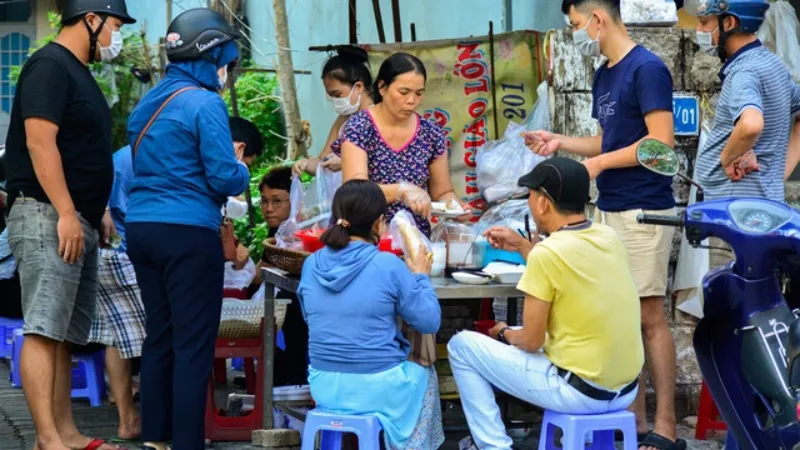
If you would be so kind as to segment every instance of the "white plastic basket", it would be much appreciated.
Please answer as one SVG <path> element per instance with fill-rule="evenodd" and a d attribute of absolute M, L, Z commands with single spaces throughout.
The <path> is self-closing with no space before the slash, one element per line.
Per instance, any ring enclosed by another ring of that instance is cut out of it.
<path fill-rule="evenodd" d="M 260 301 L 253 301 L 233 299 L 224 299 L 221 314 L 220 328 L 218 333 L 218 337 L 223 338 L 251 338 L 258 337 L 260 332 L 260 327 L 264 314 L 264 304 Z M 286 312 L 291 301 L 288 299 L 280 299 L 275 301 L 275 322 L 278 329 L 282 328 L 286 316 Z"/>

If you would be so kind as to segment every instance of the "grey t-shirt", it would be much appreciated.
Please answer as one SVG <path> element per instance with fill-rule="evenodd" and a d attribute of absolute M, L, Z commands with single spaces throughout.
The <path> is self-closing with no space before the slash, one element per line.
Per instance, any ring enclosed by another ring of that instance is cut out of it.
<path fill-rule="evenodd" d="M 800 87 L 792 81 L 790 73 L 780 59 L 757 41 L 744 47 L 731 58 L 721 70 L 722 89 L 716 110 L 713 128 L 704 146 L 699 149 L 695 170 L 696 179 L 704 189 L 707 199 L 742 196 L 764 198 L 784 202 L 784 177 L 788 142 L 795 117 L 800 111 Z M 761 170 L 747 174 L 741 181 L 733 182 L 728 179 L 721 165 L 720 157 L 732 134 L 735 124 L 746 109 L 754 109 L 763 113 L 764 125 L 762 134 L 754 149 Z"/>

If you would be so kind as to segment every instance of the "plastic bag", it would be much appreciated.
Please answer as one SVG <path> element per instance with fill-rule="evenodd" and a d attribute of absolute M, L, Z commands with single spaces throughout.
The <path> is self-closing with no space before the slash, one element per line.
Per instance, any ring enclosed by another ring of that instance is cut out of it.
<path fill-rule="evenodd" d="M 329 225 L 331 214 L 331 205 L 335 192 L 342 183 L 342 172 L 333 172 L 320 167 L 315 178 L 308 186 L 304 186 L 299 177 L 293 176 L 290 192 L 290 218 L 280 225 L 275 235 L 276 243 L 279 248 L 285 248 L 293 250 L 303 250 L 302 242 L 295 236 L 296 232 L 304 230 L 315 230 L 326 229 Z"/>
<path fill-rule="evenodd" d="M 400 210 L 392 219 L 389 225 L 393 248 L 402 250 L 405 255 L 413 260 L 417 258 L 417 253 L 423 245 L 426 252 L 432 252 L 432 245 L 430 241 L 416 226 L 413 216 L 407 210 Z"/>
<path fill-rule="evenodd" d="M 758 32 L 757 36 L 768 49 L 779 56 L 790 72 L 795 83 L 800 83 L 800 43 L 798 33 L 798 27 L 800 27 L 795 10 L 787 0 L 778 0 L 770 6 L 766 14 L 765 20 Z"/>
<path fill-rule="evenodd" d="M 550 103 L 550 88 L 547 82 L 542 82 L 537 88 L 537 101 L 530 113 L 527 120 L 522 124 L 526 131 L 550 130 L 551 126 Z"/>
<path fill-rule="evenodd" d="M 477 177 L 477 185 L 483 197 L 489 204 L 512 197 L 519 194 L 525 194 L 527 190 L 518 186 L 518 179 L 532 170 L 537 165 L 546 158 L 533 153 L 526 145 L 521 133 L 525 131 L 544 130 L 550 130 L 549 95 L 549 89 L 546 83 L 542 83 L 537 90 L 539 97 L 530 115 L 529 120 L 522 125 L 510 122 L 503 137 L 498 140 L 489 142 L 479 149 L 475 158 Z"/>
<path fill-rule="evenodd" d="M 521 231 L 524 233 L 526 228 L 525 217 L 529 217 L 528 226 L 533 234 L 536 230 L 535 224 L 530 216 L 530 212 L 527 200 L 510 200 L 490 208 L 480 219 L 473 228 L 476 235 L 481 236 L 484 232 L 493 227 L 498 226 L 506 227 L 518 232 Z"/>
<path fill-rule="evenodd" d="M 256 267 L 254 262 L 249 258 L 244 268 L 240 270 L 235 270 L 233 262 L 225 262 L 224 283 L 224 287 L 227 289 L 244 289 L 248 287 L 256 276 Z"/>
<path fill-rule="evenodd" d="M 677 23 L 678 19 L 677 14 L 677 8 L 675 0 L 621 0 L 621 13 L 624 24 L 634 24 L 639 25 L 654 24 L 671 25 Z"/>

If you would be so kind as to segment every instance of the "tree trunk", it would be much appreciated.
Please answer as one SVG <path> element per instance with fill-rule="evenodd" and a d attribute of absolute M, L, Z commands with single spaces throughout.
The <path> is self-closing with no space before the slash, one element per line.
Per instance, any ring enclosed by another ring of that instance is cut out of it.
<path fill-rule="evenodd" d="M 273 0 L 273 8 L 275 16 L 276 39 L 278 48 L 278 66 L 277 70 L 288 137 L 287 157 L 293 160 L 301 156 L 306 156 L 308 136 L 307 127 L 304 127 L 301 121 L 297 97 L 288 27 L 285 0 Z"/>

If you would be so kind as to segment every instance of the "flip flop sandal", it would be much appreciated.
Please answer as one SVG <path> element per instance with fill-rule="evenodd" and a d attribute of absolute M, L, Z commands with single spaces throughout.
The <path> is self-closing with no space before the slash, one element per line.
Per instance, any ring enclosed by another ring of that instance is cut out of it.
<path fill-rule="evenodd" d="M 639 442 L 639 448 L 644 447 L 652 447 L 661 450 L 685 450 L 687 445 L 683 439 L 678 439 L 674 442 L 669 439 L 654 432 L 651 432 L 645 436 L 645 438 Z"/>
<path fill-rule="evenodd" d="M 119 448 L 118 446 L 108 441 L 101 439 L 93 439 L 87 446 L 82 449 L 77 449 L 80 450 L 97 450 L 103 446 L 103 445 L 107 445 Z"/>

